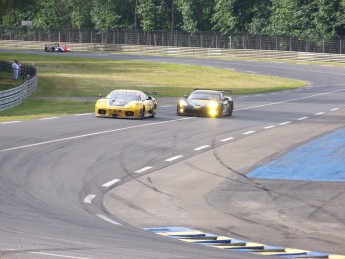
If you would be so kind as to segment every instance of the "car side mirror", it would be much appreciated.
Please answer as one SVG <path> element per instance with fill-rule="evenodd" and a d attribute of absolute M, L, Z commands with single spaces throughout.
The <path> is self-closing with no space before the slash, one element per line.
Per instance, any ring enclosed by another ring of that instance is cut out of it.
<path fill-rule="evenodd" d="M 150 96 L 148 96 L 147 100 L 152 100 L 152 97 Z"/>

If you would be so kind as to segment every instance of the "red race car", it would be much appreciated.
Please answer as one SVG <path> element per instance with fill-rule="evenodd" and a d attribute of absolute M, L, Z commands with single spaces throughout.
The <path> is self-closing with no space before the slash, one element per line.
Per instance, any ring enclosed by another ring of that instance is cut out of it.
<path fill-rule="evenodd" d="M 61 47 L 59 43 L 55 43 L 54 45 L 49 46 L 45 45 L 45 49 L 43 49 L 47 52 L 70 52 L 71 50 L 69 46 L 67 45 L 62 45 Z"/>

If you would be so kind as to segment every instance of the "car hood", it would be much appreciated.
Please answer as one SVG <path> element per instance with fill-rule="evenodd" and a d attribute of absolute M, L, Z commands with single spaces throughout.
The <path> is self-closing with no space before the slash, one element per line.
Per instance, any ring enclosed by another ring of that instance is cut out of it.
<path fill-rule="evenodd" d="M 107 99 L 109 107 L 110 106 L 120 106 L 122 107 L 126 105 L 132 101 L 124 100 L 117 99 L 115 100 L 111 99 Z"/>
<path fill-rule="evenodd" d="M 193 106 L 196 107 L 202 107 L 210 103 L 210 100 L 188 100 L 188 103 Z"/>

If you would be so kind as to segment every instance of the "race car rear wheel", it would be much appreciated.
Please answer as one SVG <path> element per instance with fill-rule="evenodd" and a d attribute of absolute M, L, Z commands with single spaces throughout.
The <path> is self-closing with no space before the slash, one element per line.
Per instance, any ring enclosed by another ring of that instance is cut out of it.
<path fill-rule="evenodd" d="M 232 116 L 233 110 L 233 104 L 230 104 L 228 111 L 228 115 L 227 113 L 228 116 Z"/>
<path fill-rule="evenodd" d="M 154 106 L 152 110 L 152 113 L 151 118 L 155 118 L 155 117 L 157 110 L 157 104 L 154 104 Z"/>

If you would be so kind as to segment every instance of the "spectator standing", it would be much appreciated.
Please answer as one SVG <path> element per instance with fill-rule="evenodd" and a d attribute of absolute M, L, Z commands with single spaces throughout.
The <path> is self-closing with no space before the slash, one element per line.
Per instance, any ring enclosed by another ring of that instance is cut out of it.
<path fill-rule="evenodd" d="M 14 60 L 13 65 L 12 63 L 13 75 L 13 79 L 16 80 L 18 79 L 19 72 L 20 68 L 20 66 L 17 60 Z"/>

